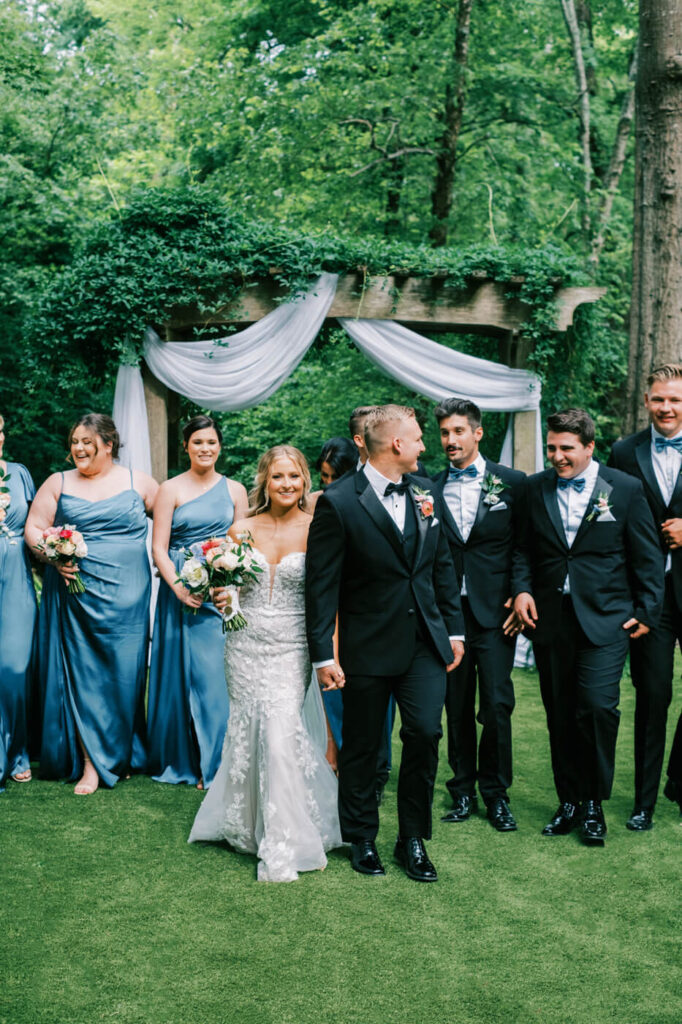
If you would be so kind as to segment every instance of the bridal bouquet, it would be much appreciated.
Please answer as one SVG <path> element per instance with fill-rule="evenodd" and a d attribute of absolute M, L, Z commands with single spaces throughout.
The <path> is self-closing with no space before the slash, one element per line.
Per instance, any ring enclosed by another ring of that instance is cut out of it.
<path fill-rule="evenodd" d="M 257 581 L 263 569 L 256 561 L 246 535 L 238 543 L 228 538 L 215 538 L 193 544 L 185 553 L 185 562 L 177 579 L 193 593 L 200 594 L 205 600 L 213 588 L 228 588 L 228 603 L 222 617 L 223 632 L 242 630 L 248 623 L 239 606 L 238 589 L 248 580 Z"/>
<path fill-rule="evenodd" d="M 86 557 L 88 551 L 87 546 L 81 533 L 73 526 L 66 524 L 62 526 L 52 526 L 43 531 L 42 535 L 36 546 L 48 562 L 61 565 L 75 564 L 74 559 Z M 68 592 L 72 594 L 85 592 L 85 587 L 79 572 L 67 585 Z"/>

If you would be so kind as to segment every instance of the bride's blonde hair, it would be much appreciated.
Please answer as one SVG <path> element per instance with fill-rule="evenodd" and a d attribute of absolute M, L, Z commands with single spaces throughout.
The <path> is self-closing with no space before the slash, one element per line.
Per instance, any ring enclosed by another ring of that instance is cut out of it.
<path fill-rule="evenodd" d="M 297 466 L 303 480 L 303 493 L 299 501 L 299 506 L 305 510 L 308 505 L 308 498 L 311 488 L 311 478 L 307 462 L 302 452 L 296 447 L 285 444 L 273 446 L 260 457 L 253 487 L 249 494 L 249 508 L 246 517 L 251 517 L 266 511 L 270 505 L 270 500 L 267 491 L 271 476 L 271 469 L 274 462 L 281 458 L 288 458 Z"/>

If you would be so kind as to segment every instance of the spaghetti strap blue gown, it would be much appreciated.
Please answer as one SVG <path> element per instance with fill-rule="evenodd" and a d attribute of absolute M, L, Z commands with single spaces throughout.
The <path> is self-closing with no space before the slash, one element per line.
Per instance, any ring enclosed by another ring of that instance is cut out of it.
<path fill-rule="evenodd" d="M 78 735 L 103 784 L 112 787 L 123 774 L 145 771 L 144 712 L 151 576 L 146 544 L 147 522 L 143 499 L 131 488 L 97 502 L 61 493 L 54 525 L 71 524 L 83 534 L 89 552 L 80 562 L 80 572 L 86 589 L 84 594 L 70 594 L 55 568 L 47 566 L 39 617 L 39 661 L 43 698 L 43 726 L 40 765 L 42 777 L 75 780 L 82 774 L 83 762 Z"/>
<path fill-rule="evenodd" d="M 0 533 L 0 788 L 7 776 L 21 773 L 29 769 L 28 738 L 28 709 L 34 663 L 37 606 L 31 571 L 29 555 L 23 540 L 24 525 L 35 490 L 29 471 L 22 464 L 6 462 L 10 502 L 3 525 L 13 534 Z"/>
<path fill-rule="evenodd" d="M 219 767 L 229 712 L 229 702 L 223 667 L 223 639 L 220 615 L 212 604 L 206 603 L 194 614 L 188 613 L 167 584 L 161 580 L 156 608 L 149 679 L 148 712 L 148 771 L 157 782 L 197 784 L 201 778 L 206 788 L 210 785 Z M 173 515 L 168 556 L 178 570 L 184 563 L 182 548 L 218 535 L 224 538 L 234 519 L 234 507 L 225 477 L 220 479 L 210 490 L 176 508 Z"/>

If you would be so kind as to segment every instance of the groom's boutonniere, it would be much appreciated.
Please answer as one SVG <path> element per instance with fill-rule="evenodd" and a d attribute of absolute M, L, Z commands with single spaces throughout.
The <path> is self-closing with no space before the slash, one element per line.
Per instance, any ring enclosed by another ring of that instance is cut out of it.
<path fill-rule="evenodd" d="M 587 517 L 588 522 L 596 517 L 598 521 L 615 521 L 612 512 L 612 507 L 609 502 L 607 492 L 599 492 L 598 496 L 595 500 L 591 510 Z"/>
<path fill-rule="evenodd" d="M 420 513 L 422 519 L 427 519 L 432 517 L 434 513 L 433 495 L 428 491 L 415 486 L 412 489 L 414 494 L 414 498 Z"/>
<path fill-rule="evenodd" d="M 488 472 L 485 476 L 482 482 L 481 487 L 485 495 L 483 500 L 485 505 L 492 506 L 498 504 L 500 500 L 499 496 L 504 489 L 503 481 L 499 477 Z"/>

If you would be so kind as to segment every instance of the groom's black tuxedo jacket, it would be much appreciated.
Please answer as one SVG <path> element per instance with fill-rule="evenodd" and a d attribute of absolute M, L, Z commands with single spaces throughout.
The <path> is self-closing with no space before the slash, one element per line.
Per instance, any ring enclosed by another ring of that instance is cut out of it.
<path fill-rule="evenodd" d="M 660 530 L 660 523 L 669 518 L 682 518 L 682 474 L 678 475 L 676 483 L 670 502 L 666 504 L 659 487 L 654 470 L 651 454 L 651 429 L 646 429 L 615 443 L 612 449 L 608 464 L 613 467 L 637 478 L 642 481 L 646 498 L 653 515 L 659 535 L 659 543 L 664 566 L 670 552 L 673 589 L 678 609 L 682 610 L 682 549 L 669 550 Z"/>
<path fill-rule="evenodd" d="M 540 643 L 549 643 L 560 633 L 562 625 L 562 594 L 565 577 L 569 576 L 571 597 L 575 613 L 582 629 L 592 644 L 602 646 L 614 641 L 625 622 L 633 616 L 648 626 L 655 626 L 659 618 L 663 594 L 663 572 L 655 526 L 640 481 L 600 464 L 598 478 L 574 541 L 570 549 L 566 540 L 556 494 L 557 475 L 553 469 L 530 476 L 526 484 L 523 503 L 524 528 L 519 559 L 514 564 L 513 593 L 528 592 L 534 596 L 538 613 L 537 627 L 528 637 Z M 611 510 L 612 521 L 590 515 L 600 494 L 606 494 Z"/>
<path fill-rule="evenodd" d="M 452 562 L 443 530 L 443 504 L 429 479 L 409 474 L 410 488 L 406 495 L 406 526 L 413 526 L 413 542 L 408 546 L 372 488 L 363 471 L 345 476 L 319 496 L 309 534 L 306 567 L 306 616 L 309 650 L 313 663 L 334 658 L 332 639 L 338 609 L 340 665 L 347 674 L 392 676 L 404 674 L 414 657 L 416 636 L 421 632 L 446 665 L 453 660 L 449 635 L 464 635 L 464 625 Z M 433 493 L 434 515 L 423 519 L 416 507 L 414 486 Z"/>
<path fill-rule="evenodd" d="M 467 597 L 471 611 L 480 625 L 485 628 L 499 628 L 509 613 L 504 604 L 511 595 L 511 576 L 523 487 L 526 477 L 522 472 L 486 460 L 485 473 L 497 476 L 505 487 L 498 495 L 499 501 L 494 504 L 485 503 L 486 493 L 481 490 L 476 517 L 468 538 L 465 542 L 444 499 L 444 525 L 456 572 L 458 589 L 461 589 L 462 577 L 466 576 Z M 441 495 L 448 478 L 448 468 L 433 478 Z"/>

